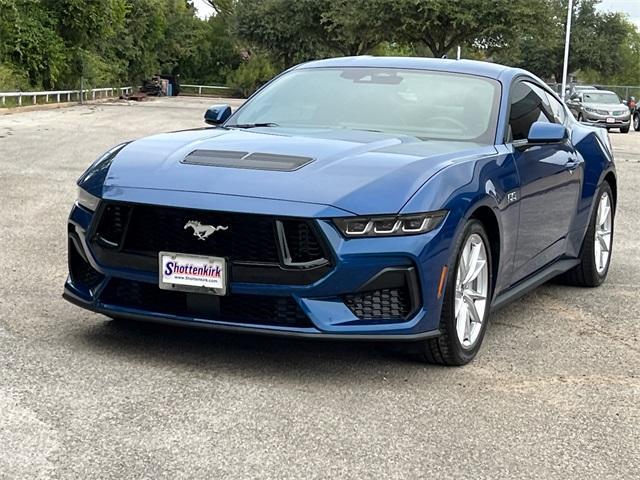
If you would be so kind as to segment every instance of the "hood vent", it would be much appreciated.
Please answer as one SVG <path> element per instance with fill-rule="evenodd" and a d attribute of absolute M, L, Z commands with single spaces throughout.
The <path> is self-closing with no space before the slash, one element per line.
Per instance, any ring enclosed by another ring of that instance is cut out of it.
<path fill-rule="evenodd" d="M 245 169 L 265 170 L 289 172 L 294 171 L 312 162 L 313 158 L 307 157 L 273 154 L 255 152 L 253 153 L 238 151 L 208 150 L 195 150 L 186 156 L 182 162 L 186 164 Z"/>

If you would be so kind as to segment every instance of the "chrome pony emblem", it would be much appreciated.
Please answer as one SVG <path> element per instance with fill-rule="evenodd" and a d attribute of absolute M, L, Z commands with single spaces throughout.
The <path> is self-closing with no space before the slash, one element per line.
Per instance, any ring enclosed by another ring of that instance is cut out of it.
<path fill-rule="evenodd" d="M 200 240 L 205 240 L 211 235 L 216 232 L 221 230 L 224 231 L 230 227 L 219 225 L 220 226 L 204 225 L 197 221 L 190 220 L 185 224 L 184 229 L 192 228 L 196 237 Z"/>

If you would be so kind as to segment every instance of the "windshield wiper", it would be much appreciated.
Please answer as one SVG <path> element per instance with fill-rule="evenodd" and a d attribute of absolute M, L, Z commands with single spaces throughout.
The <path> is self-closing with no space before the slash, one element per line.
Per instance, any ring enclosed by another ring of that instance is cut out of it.
<path fill-rule="evenodd" d="M 280 125 L 279 124 L 271 122 L 265 122 L 263 123 L 252 123 L 242 124 L 228 125 L 225 127 L 232 128 L 237 128 L 246 129 L 264 127 L 277 127 Z"/>

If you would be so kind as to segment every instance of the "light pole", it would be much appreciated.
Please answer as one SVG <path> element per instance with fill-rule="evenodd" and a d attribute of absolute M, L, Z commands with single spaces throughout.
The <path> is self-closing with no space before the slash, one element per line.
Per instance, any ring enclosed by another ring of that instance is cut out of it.
<path fill-rule="evenodd" d="M 573 7 L 573 0 L 569 0 L 566 28 L 565 48 L 564 53 L 563 78 L 562 79 L 562 89 L 561 96 L 564 101 L 566 94 L 567 79 L 568 71 L 569 49 L 570 45 L 571 27 Z"/>

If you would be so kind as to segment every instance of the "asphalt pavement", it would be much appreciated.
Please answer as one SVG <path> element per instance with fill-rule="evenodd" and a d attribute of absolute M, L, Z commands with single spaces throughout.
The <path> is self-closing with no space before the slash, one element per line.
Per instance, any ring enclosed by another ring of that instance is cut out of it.
<path fill-rule="evenodd" d="M 64 302 L 60 297 L 66 274 L 66 217 L 76 194 L 75 180 L 96 157 L 113 144 L 158 132 L 203 126 L 202 115 L 212 100 L 178 97 L 134 104 L 120 102 L 0 115 L 0 479 L 110 479 L 133 478 L 283 479 L 340 478 L 634 479 L 640 477 L 640 229 L 640 133 L 611 133 L 618 161 L 619 195 L 613 261 L 606 284 L 594 290 L 548 284 L 494 315 L 481 352 L 475 361 L 462 369 L 423 365 L 376 344 L 321 342 L 234 335 L 154 325 L 113 322 Z"/>

